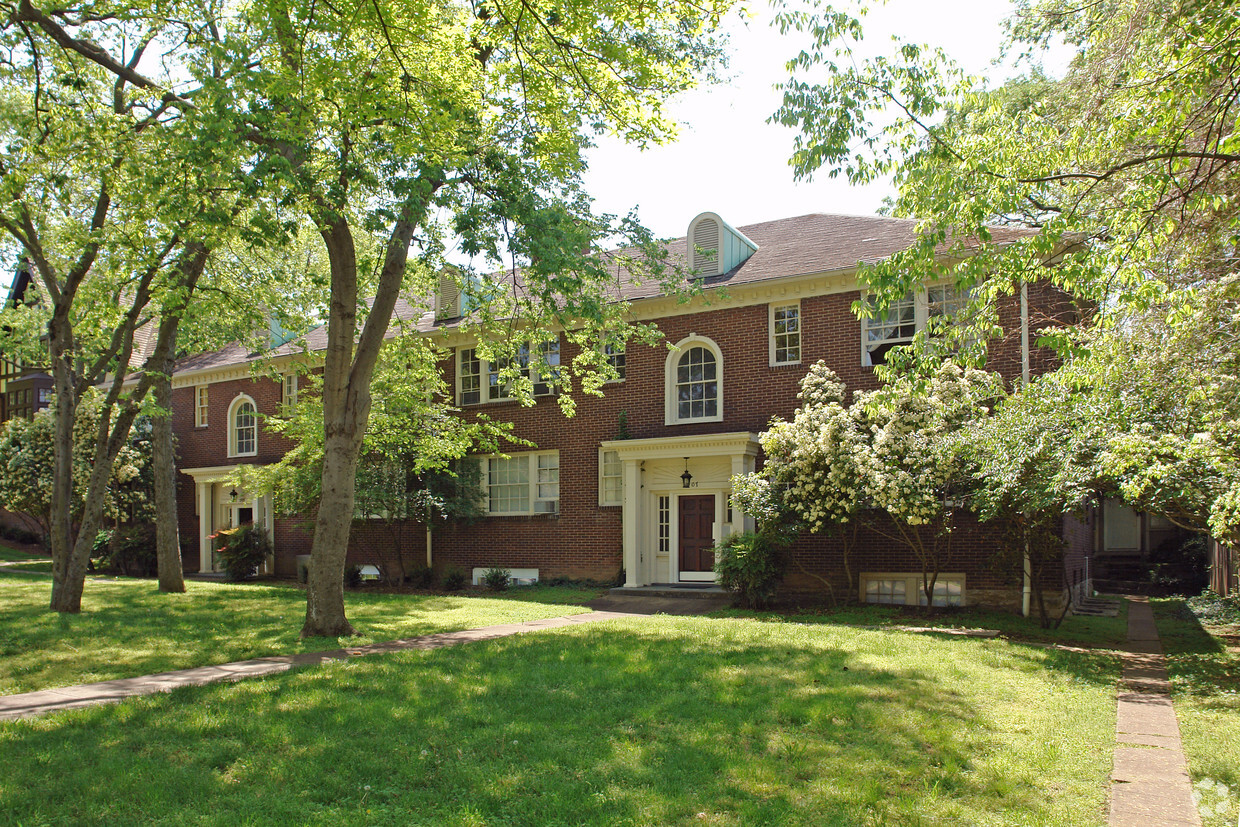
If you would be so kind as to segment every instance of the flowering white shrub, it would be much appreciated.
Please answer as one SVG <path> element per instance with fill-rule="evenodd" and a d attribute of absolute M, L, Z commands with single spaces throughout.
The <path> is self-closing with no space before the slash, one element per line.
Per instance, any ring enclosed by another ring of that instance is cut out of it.
<path fill-rule="evenodd" d="M 953 437 L 964 424 L 988 412 L 985 403 L 1000 393 L 1000 379 L 994 374 L 946 363 L 930 379 L 903 378 L 889 383 L 879 390 L 854 394 L 852 405 L 845 406 L 845 384 L 821 361 L 813 366 L 802 383 L 801 404 L 791 421 L 776 421 L 761 437 L 767 463 L 759 476 L 778 496 L 782 507 L 794 513 L 808 530 L 820 533 L 835 524 L 849 522 L 860 510 L 881 509 L 898 522 L 911 526 L 927 525 L 939 519 L 965 496 L 969 478 L 968 459 Z M 742 481 L 733 488 L 745 491 L 759 485 Z"/>

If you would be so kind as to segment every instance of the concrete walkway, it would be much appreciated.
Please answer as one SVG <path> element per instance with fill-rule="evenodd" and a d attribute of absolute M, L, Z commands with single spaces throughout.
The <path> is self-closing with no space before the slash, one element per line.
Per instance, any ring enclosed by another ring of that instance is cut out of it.
<path fill-rule="evenodd" d="M 1117 743 L 1115 751 L 1109 824 L 1113 827 L 1161 827 L 1165 825 L 1202 825 L 1192 797 L 1191 784 L 1172 701 L 1163 655 L 1151 607 L 1145 597 L 1129 597 L 1128 640 L 1123 660 L 1123 680 L 1126 690 L 1117 697 Z"/>
<path fill-rule="evenodd" d="M 461 631 L 434 634 L 363 646 L 285 656 L 276 656 L 156 674 L 5 696 L 0 696 L 0 720 L 12 720 L 66 710 L 118 702 L 127 698 L 170 691 L 177 688 L 277 674 L 299 666 L 309 666 L 356 657 L 404 651 L 437 649 L 471 642 L 495 639 L 532 631 L 637 616 L 626 613 L 598 611 L 588 613 L 483 627 Z"/>

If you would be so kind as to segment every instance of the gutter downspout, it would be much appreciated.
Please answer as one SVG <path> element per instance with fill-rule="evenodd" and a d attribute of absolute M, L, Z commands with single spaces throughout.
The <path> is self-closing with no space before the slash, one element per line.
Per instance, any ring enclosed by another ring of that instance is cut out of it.
<path fill-rule="evenodd" d="M 1022 392 L 1027 391 L 1030 381 L 1029 313 L 1027 282 L 1022 279 L 1021 286 L 1021 350 Z M 1029 617 L 1031 610 L 1032 580 L 1032 568 L 1027 529 L 1023 562 L 1022 616 Z M 1028 513 L 1026 513 L 1026 529 L 1028 526 Z"/>

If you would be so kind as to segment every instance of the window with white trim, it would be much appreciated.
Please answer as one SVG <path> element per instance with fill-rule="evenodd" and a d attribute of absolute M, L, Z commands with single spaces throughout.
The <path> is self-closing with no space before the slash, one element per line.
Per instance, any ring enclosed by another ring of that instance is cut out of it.
<path fill-rule="evenodd" d="M 670 496 L 659 496 L 658 501 L 658 539 L 657 550 L 659 554 L 670 554 Z"/>
<path fill-rule="evenodd" d="M 523 343 L 511 359 L 500 359 L 494 362 L 483 358 L 474 347 L 458 351 L 457 375 L 457 397 L 462 405 L 479 404 L 485 402 L 502 402 L 513 398 L 506 371 L 515 363 L 519 374 L 528 375 L 533 387 L 533 396 L 547 396 L 556 394 L 559 376 L 560 356 L 560 344 L 558 339 L 539 344 L 538 359 L 531 359 L 531 346 Z"/>
<path fill-rule="evenodd" d="M 886 312 L 875 311 L 862 321 L 862 365 L 871 366 L 885 363 L 889 351 L 893 348 L 910 344 L 918 331 L 925 330 L 932 319 L 949 319 L 957 316 L 967 303 L 969 294 L 967 290 L 961 290 L 953 285 L 938 285 L 916 293 L 911 293 L 888 306 Z M 935 324 L 941 330 L 942 324 Z"/>
<path fill-rule="evenodd" d="M 229 415 L 229 456 L 254 456 L 257 452 L 257 417 L 255 404 L 250 397 L 243 395 L 236 398 L 230 406 Z"/>
<path fill-rule="evenodd" d="M 893 573 L 862 573 L 860 577 L 863 602 L 874 604 L 925 606 L 927 602 L 921 573 L 909 572 Z M 933 607 L 957 607 L 965 605 L 964 590 L 966 577 L 959 573 L 943 573 L 936 578 L 933 590 Z"/>
<path fill-rule="evenodd" d="M 559 463 L 558 452 L 542 452 L 501 457 L 482 457 L 482 477 L 488 514 L 494 516 L 523 514 L 556 513 L 559 509 Z"/>
<path fill-rule="evenodd" d="M 208 386 L 204 385 L 195 386 L 195 397 L 196 401 L 195 412 L 195 427 L 207 427 L 208 421 Z"/>
<path fill-rule="evenodd" d="M 799 364 L 801 360 L 801 325 L 800 306 L 798 302 L 786 304 L 769 304 L 769 316 L 770 366 Z"/>
<path fill-rule="evenodd" d="M 678 344 L 669 355 L 666 365 L 665 392 L 665 425 L 694 422 L 719 422 L 723 417 L 722 355 L 717 345 L 705 337 L 691 336 Z"/>
<path fill-rule="evenodd" d="M 608 364 L 615 369 L 617 376 L 616 381 L 624 381 L 626 374 L 626 348 L 624 343 L 618 344 L 605 344 L 604 351 Z"/>
<path fill-rule="evenodd" d="M 623 505 L 623 464 L 620 459 L 617 451 L 599 450 L 599 505 L 603 506 L 616 505 Z"/>
<path fill-rule="evenodd" d="M 282 405 L 288 408 L 292 407 L 296 404 L 298 391 L 298 375 L 294 373 L 283 374 L 282 381 Z"/>

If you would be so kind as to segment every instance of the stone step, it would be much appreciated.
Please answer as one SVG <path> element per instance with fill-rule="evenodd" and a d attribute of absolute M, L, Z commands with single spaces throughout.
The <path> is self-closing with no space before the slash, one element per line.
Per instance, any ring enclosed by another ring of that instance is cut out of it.
<path fill-rule="evenodd" d="M 721 597 L 731 597 L 732 593 L 712 583 L 707 584 L 654 584 L 649 586 L 633 587 L 619 587 L 610 589 L 609 594 L 615 596 L 629 596 L 662 597 L 694 599 L 709 599 Z"/>

